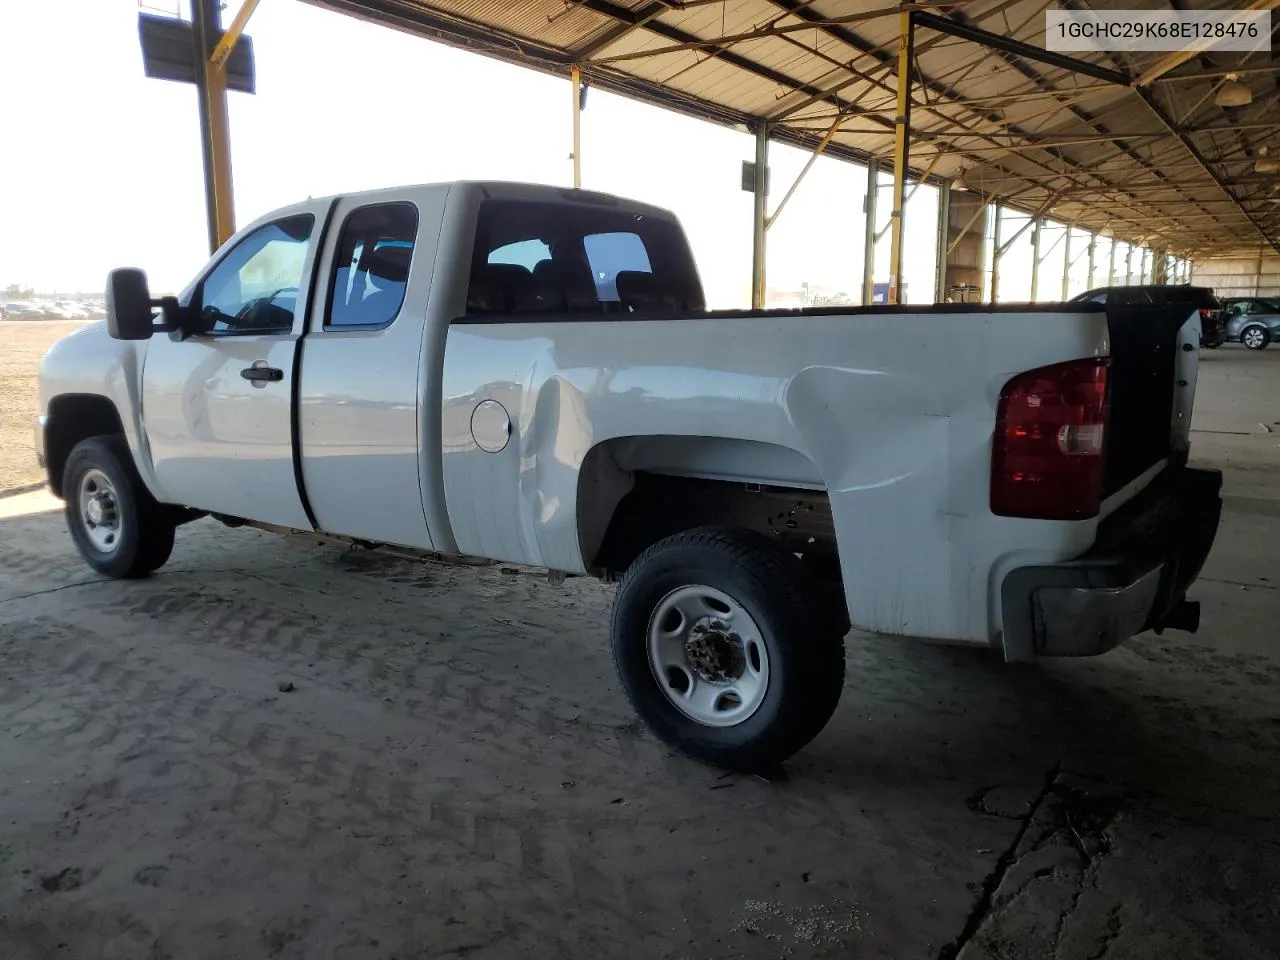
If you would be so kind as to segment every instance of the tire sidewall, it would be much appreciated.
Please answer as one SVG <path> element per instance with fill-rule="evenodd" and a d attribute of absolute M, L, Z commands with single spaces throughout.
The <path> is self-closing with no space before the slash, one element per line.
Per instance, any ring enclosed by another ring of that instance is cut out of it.
<path fill-rule="evenodd" d="M 63 475 L 62 489 L 64 494 L 66 519 L 72 538 L 85 561 L 95 570 L 112 577 L 124 577 L 133 569 L 141 543 L 140 516 L 136 485 L 130 473 L 107 443 L 99 440 L 86 440 L 77 445 L 68 457 Z M 118 547 L 109 553 L 98 550 L 89 538 L 80 517 L 79 494 L 81 479 L 89 469 L 99 469 L 107 476 L 115 490 L 117 506 L 121 516 L 123 531 Z"/>
<path fill-rule="evenodd" d="M 818 629 L 806 612 L 781 596 L 776 585 L 760 579 L 750 569 L 733 564 L 722 550 L 694 546 L 644 557 L 625 579 L 616 598 L 612 626 L 614 653 L 620 677 L 635 710 L 663 741 L 683 743 L 715 760 L 718 753 L 748 749 L 770 752 L 788 696 L 794 696 L 803 666 L 796 646 L 781 641 L 779 627 L 802 617 L 795 629 Z M 660 601 L 675 589 L 693 585 L 712 586 L 733 598 L 754 620 L 769 659 L 769 677 L 763 701 L 750 717 L 728 728 L 705 725 L 684 714 L 669 700 L 651 666 L 648 651 L 649 622 Z"/>

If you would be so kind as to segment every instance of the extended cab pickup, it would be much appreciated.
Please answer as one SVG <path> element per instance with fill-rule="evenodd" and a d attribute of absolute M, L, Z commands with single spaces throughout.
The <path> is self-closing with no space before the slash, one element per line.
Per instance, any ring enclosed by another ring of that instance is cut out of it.
<path fill-rule="evenodd" d="M 1190 307 L 1073 305 L 890 307 L 801 311 L 708 311 L 684 232 L 669 212 L 607 195 L 526 185 L 457 182 L 310 200 L 262 217 L 232 237 L 178 297 L 153 299 L 142 271 L 121 269 L 108 278 L 109 319 L 58 342 L 42 361 L 37 446 L 77 547 L 91 567 L 117 578 L 144 576 L 167 561 L 178 525 L 198 517 L 447 554 L 468 555 L 621 581 L 610 628 L 620 683 L 656 735 L 709 762 L 741 768 L 784 760 L 818 733 L 835 708 L 844 679 L 844 638 L 851 624 L 862 630 L 996 648 L 1009 660 L 1101 653 L 1144 629 L 1196 629 L 1199 607 L 1184 598 L 1212 545 L 1220 516 L 1220 473 L 1187 467 L 1200 319 Z"/>

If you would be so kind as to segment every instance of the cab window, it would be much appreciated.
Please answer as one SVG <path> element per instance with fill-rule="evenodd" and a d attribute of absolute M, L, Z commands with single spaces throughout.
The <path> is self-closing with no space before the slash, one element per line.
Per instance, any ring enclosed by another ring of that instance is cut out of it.
<path fill-rule="evenodd" d="M 314 224 L 314 216 L 302 214 L 267 224 L 246 236 L 212 269 L 200 286 L 199 300 L 204 332 L 217 335 L 280 334 L 292 331 L 300 286 Z"/>
<path fill-rule="evenodd" d="M 705 302 L 687 242 L 677 223 L 665 217 L 623 210 L 608 202 L 574 203 L 489 199 L 480 204 L 467 302 L 467 314 L 507 317 L 523 314 L 554 315 L 585 319 L 629 314 L 638 318 L 688 316 L 705 310 Z"/>
<path fill-rule="evenodd" d="M 337 245 L 325 326 L 329 329 L 374 328 L 387 326 L 395 320 L 402 307 L 407 287 L 418 223 L 417 207 L 407 201 L 363 206 L 352 211 L 343 222 Z"/>

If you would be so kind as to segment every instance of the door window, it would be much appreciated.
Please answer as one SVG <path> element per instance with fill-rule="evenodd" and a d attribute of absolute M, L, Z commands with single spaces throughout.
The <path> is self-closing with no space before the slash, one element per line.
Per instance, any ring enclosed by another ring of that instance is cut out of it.
<path fill-rule="evenodd" d="M 268 224 L 249 234 L 218 263 L 202 282 L 199 297 L 205 332 L 219 335 L 288 333 L 292 330 L 300 286 L 315 218 L 307 213 Z"/>
<path fill-rule="evenodd" d="M 325 326 L 330 329 L 375 328 L 387 326 L 395 320 L 402 307 L 408 282 L 418 223 L 418 210 L 412 203 L 396 202 L 359 207 L 346 217 L 339 235 Z"/>

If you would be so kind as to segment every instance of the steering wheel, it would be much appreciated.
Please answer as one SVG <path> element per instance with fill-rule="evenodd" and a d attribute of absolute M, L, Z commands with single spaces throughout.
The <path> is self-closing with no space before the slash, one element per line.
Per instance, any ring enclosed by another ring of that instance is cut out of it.
<path fill-rule="evenodd" d="M 256 298 L 244 304 L 235 316 L 235 320 L 243 320 L 247 318 L 251 312 L 263 305 L 270 305 L 280 294 L 290 291 L 296 294 L 300 289 L 296 286 L 286 286 L 277 289 L 267 296 Z"/>

